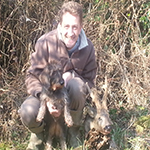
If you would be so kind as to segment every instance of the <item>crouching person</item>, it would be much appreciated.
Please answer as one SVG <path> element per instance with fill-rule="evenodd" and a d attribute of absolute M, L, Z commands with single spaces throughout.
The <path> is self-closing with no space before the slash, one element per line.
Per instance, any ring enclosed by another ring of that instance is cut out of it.
<path fill-rule="evenodd" d="M 72 117 L 74 125 L 69 128 L 67 134 L 68 140 L 70 147 L 74 148 L 78 146 L 80 138 L 79 136 L 80 120 L 81 122 L 83 108 L 85 104 L 87 92 L 86 88 L 85 83 L 88 83 L 89 87 L 93 87 L 96 74 L 96 70 L 95 51 L 92 42 L 87 38 L 83 29 L 82 28 L 82 9 L 81 5 L 76 2 L 71 1 L 64 3 L 59 13 L 59 23 L 57 29 L 49 32 L 40 37 L 36 43 L 35 48 L 35 52 L 31 56 L 31 65 L 27 71 L 25 84 L 26 83 L 27 90 L 30 95 L 22 104 L 19 112 L 20 112 L 21 119 L 24 125 L 31 131 L 31 135 L 29 144 L 27 150 L 43 150 L 44 138 L 44 133 L 46 121 L 44 119 L 40 122 L 37 122 L 36 119 L 40 106 L 40 102 L 39 98 L 42 90 L 42 86 L 39 80 L 39 76 L 45 66 L 49 64 L 51 60 L 55 59 L 61 63 L 63 67 L 63 78 L 65 82 L 65 86 L 69 95 L 69 103 L 70 113 Z M 47 105 L 49 112 L 51 116 L 57 117 L 61 116 L 61 111 L 55 107 Z"/>

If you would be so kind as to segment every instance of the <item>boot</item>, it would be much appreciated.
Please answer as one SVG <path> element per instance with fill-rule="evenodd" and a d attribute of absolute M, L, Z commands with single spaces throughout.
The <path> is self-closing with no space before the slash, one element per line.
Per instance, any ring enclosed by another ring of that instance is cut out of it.
<path fill-rule="evenodd" d="M 82 114 L 82 110 L 75 111 L 71 110 L 70 113 L 72 117 L 74 123 L 72 127 L 68 128 L 68 137 L 69 135 L 68 140 L 69 144 L 71 148 L 75 148 L 81 145 L 82 144 L 81 137 L 80 132 L 81 134 L 80 130 L 81 124 Z"/>
<path fill-rule="evenodd" d="M 26 150 L 44 150 L 44 141 L 45 143 L 44 139 L 45 141 L 44 134 L 44 125 L 45 125 L 43 121 L 40 126 L 35 128 L 31 128 L 29 129 L 31 132 L 31 134 L 28 146 Z"/>
<path fill-rule="evenodd" d="M 44 150 L 44 145 L 43 141 L 44 139 L 44 135 L 42 131 L 41 133 L 35 134 L 36 133 L 31 133 L 30 141 L 29 142 L 28 146 L 26 150 Z"/>

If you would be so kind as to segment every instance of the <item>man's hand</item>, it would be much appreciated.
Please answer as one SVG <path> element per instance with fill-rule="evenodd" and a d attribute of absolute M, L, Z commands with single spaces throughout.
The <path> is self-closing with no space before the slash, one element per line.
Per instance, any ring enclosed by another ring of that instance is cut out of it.
<path fill-rule="evenodd" d="M 49 102 L 47 102 L 47 107 L 49 111 L 50 114 L 54 117 L 59 117 L 61 114 L 61 110 L 58 109 L 53 105 Z"/>
<path fill-rule="evenodd" d="M 65 85 L 66 86 L 69 80 L 73 78 L 73 76 L 71 72 L 65 72 L 62 76 L 65 82 L 64 86 Z"/>

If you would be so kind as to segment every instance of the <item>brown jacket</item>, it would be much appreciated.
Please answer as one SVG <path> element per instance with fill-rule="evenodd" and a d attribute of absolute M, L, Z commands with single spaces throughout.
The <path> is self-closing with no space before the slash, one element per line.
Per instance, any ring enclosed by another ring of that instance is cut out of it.
<path fill-rule="evenodd" d="M 88 46 L 76 51 L 72 54 L 70 58 L 69 57 L 68 53 L 64 44 L 58 37 L 58 30 L 54 30 L 44 35 L 40 38 L 39 38 L 35 46 L 35 51 L 31 56 L 31 65 L 27 71 L 26 80 L 26 84 L 28 93 L 36 97 L 38 93 L 41 92 L 42 88 L 38 79 L 38 77 L 41 72 L 46 65 L 53 59 L 59 60 L 63 66 L 64 70 L 64 72 L 69 71 L 74 71 L 75 76 L 80 77 L 84 82 L 88 82 L 89 86 L 92 87 L 94 86 L 94 81 L 96 74 L 96 70 L 95 51 L 93 45 L 89 39 L 86 39 L 88 44 Z"/>

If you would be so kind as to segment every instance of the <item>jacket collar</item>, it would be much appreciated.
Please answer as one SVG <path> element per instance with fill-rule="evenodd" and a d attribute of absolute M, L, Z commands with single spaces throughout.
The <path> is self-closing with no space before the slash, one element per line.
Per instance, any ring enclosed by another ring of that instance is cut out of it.
<path fill-rule="evenodd" d="M 81 41 L 80 39 L 80 44 L 78 50 L 79 48 L 79 50 L 84 48 L 88 46 L 88 43 L 87 38 L 83 29 L 81 29 L 81 31 L 80 36 L 79 34 Z"/>
<path fill-rule="evenodd" d="M 80 50 L 88 46 L 88 43 L 87 38 L 83 29 L 81 29 L 81 32 L 79 36 L 80 36 L 80 44 L 78 48 L 78 50 Z M 58 37 L 62 42 L 62 36 L 60 32 L 60 24 L 58 24 L 57 29 L 58 33 Z"/>

